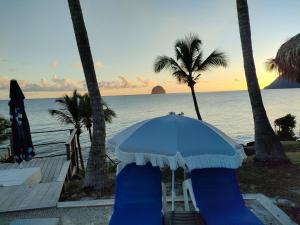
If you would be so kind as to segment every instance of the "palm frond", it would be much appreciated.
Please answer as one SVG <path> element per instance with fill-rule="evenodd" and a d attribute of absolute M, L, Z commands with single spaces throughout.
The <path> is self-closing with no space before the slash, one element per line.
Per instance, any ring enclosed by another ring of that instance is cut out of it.
<path fill-rule="evenodd" d="M 173 73 L 173 71 L 180 70 L 184 72 L 184 70 L 182 68 L 173 58 L 165 56 L 158 56 L 154 64 L 154 71 L 157 73 L 164 69 L 170 69 Z"/>
<path fill-rule="evenodd" d="M 196 74 L 198 75 L 194 76 L 193 80 L 196 81 L 198 80 L 201 75 L 202 74 Z"/>
<path fill-rule="evenodd" d="M 64 110 L 59 110 L 51 109 L 47 111 L 51 114 L 49 115 L 56 117 L 58 121 L 59 120 L 61 123 L 68 124 L 75 124 L 75 122 L 72 117 L 69 113 L 68 111 Z"/>
<path fill-rule="evenodd" d="M 199 51 L 197 56 L 195 57 L 194 62 L 192 67 L 192 71 L 198 70 L 197 69 L 200 64 L 201 65 L 203 58 L 203 52 L 201 51 Z"/>
<path fill-rule="evenodd" d="M 175 52 L 177 61 L 183 62 L 182 63 L 183 67 L 187 69 L 186 70 L 190 71 L 191 67 L 192 67 L 192 63 L 190 51 L 190 47 L 188 43 L 185 39 L 180 39 L 182 40 L 177 40 L 175 44 Z"/>
<path fill-rule="evenodd" d="M 181 70 L 177 70 L 173 72 L 172 75 L 176 78 L 179 83 L 187 83 L 188 79 L 188 75 L 184 72 Z"/>
<path fill-rule="evenodd" d="M 105 110 L 104 108 L 104 113 L 105 121 L 109 123 L 111 123 L 114 116 L 115 117 L 116 117 L 116 113 L 111 109 L 110 108 L 106 108 Z"/>
<path fill-rule="evenodd" d="M 227 67 L 228 62 L 227 61 L 227 57 L 224 53 L 217 50 L 215 50 L 199 65 L 196 71 L 204 71 L 212 67 L 223 66 L 223 67 Z"/>
<path fill-rule="evenodd" d="M 196 54 L 197 56 L 199 52 L 200 51 L 202 42 L 198 36 L 199 35 L 194 34 L 190 34 L 189 36 L 190 48 L 190 53 L 193 58 Z"/>
<path fill-rule="evenodd" d="M 67 110 L 69 111 L 72 116 L 72 117 L 77 123 L 79 122 L 81 118 L 80 117 L 80 106 L 79 108 L 80 100 L 80 96 L 77 92 L 77 90 L 74 90 L 73 93 L 73 95 L 71 96 L 66 95 L 64 98 L 64 99 L 66 103 Z"/>
<path fill-rule="evenodd" d="M 193 64 L 194 61 L 197 57 L 201 48 L 202 41 L 199 38 L 196 34 L 192 34 L 187 35 L 184 39 L 177 40 L 175 44 L 175 52 L 177 60 L 181 61 L 183 65 L 189 72 L 190 73 L 192 72 Z"/>
<path fill-rule="evenodd" d="M 117 116 L 114 110 L 110 108 L 106 102 L 104 100 L 103 102 L 104 110 L 104 114 L 105 120 L 106 122 L 111 123 L 114 116 L 115 117 Z"/>
<path fill-rule="evenodd" d="M 164 69 L 169 69 L 171 65 L 171 61 L 170 59 L 172 58 L 165 56 L 160 56 L 156 58 L 154 65 L 154 72 L 157 73 L 161 72 Z"/>
<path fill-rule="evenodd" d="M 91 127 L 93 122 L 92 119 L 92 113 L 90 97 L 88 94 L 83 94 L 85 95 L 80 96 L 80 105 L 81 121 L 87 129 Z M 115 118 L 116 116 L 116 115 L 115 111 L 112 110 L 105 101 L 102 101 L 104 114 L 104 118 L 106 122 L 111 123 L 114 116 Z"/>
<path fill-rule="evenodd" d="M 275 59 L 268 59 L 266 63 L 265 62 L 266 68 L 269 72 L 270 71 L 278 70 L 277 65 Z"/>

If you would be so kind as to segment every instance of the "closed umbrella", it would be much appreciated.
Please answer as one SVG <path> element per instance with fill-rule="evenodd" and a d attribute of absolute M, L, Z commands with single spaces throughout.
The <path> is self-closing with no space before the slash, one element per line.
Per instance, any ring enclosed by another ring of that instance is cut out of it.
<path fill-rule="evenodd" d="M 27 117 L 25 112 L 24 101 L 25 98 L 16 80 L 11 80 L 10 85 L 10 102 L 9 100 L 10 115 L 12 134 L 12 147 L 14 154 L 16 162 L 20 163 L 24 160 L 28 161 L 32 159 L 35 154 L 33 150 L 33 146 L 31 137 L 30 128 Z"/>
<path fill-rule="evenodd" d="M 115 151 L 117 157 L 120 161 L 118 172 L 127 164 L 134 163 L 138 165 L 145 165 L 148 161 L 154 166 L 164 167 L 169 166 L 172 171 L 172 199 L 174 198 L 174 171 L 179 167 L 190 170 L 198 168 L 238 168 L 241 164 L 244 158 L 246 157 L 242 146 L 238 144 L 222 132 L 208 123 L 184 116 L 179 116 L 172 112 L 172 114 L 143 121 L 135 124 L 129 127 L 117 134 L 106 143 L 109 150 Z M 174 204 L 172 200 L 172 211 L 174 209 Z"/>

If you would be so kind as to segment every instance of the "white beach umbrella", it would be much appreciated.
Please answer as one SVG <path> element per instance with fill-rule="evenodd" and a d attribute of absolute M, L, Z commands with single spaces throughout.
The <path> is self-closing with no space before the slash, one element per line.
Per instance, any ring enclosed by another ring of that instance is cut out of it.
<path fill-rule="evenodd" d="M 180 116 L 172 114 L 143 121 L 135 124 L 129 127 L 117 134 L 107 142 L 108 149 L 114 151 L 120 162 L 118 172 L 127 164 L 132 163 L 139 165 L 144 165 L 149 162 L 154 166 L 162 167 L 167 166 L 173 171 L 180 167 L 190 170 L 198 168 L 238 168 L 241 164 L 244 158 L 246 157 L 242 146 L 238 144 L 222 132 L 208 123 L 184 116 Z M 174 184 L 172 184 L 172 197 L 174 197 Z M 174 173 L 172 173 L 172 181 L 174 181 Z"/>

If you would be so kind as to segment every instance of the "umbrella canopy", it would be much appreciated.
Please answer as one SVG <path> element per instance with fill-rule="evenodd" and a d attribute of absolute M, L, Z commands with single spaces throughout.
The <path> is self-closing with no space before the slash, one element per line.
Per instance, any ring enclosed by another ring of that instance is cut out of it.
<path fill-rule="evenodd" d="M 169 115 L 155 118 L 143 121 L 135 124 L 115 135 L 112 139 L 108 140 L 107 146 L 109 150 L 115 151 L 116 155 L 121 162 L 119 170 L 127 164 L 135 162 L 138 165 L 145 165 L 148 161 L 154 166 L 160 166 L 158 167 L 168 166 L 173 170 L 179 167 L 182 167 L 190 170 L 198 168 L 210 168 L 214 167 L 229 168 L 238 168 L 241 164 L 244 158 L 246 157 L 242 146 L 238 144 L 222 132 L 208 123 L 187 117 L 171 114 Z"/>
<path fill-rule="evenodd" d="M 25 112 L 24 101 L 25 98 L 16 80 L 11 80 L 10 85 L 10 99 L 9 103 L 10 111 L 10 116 L 12 132 L 12 147 L 15 157 L 16 162 L 20 163 L 23 160 L 29 161 L 34 155 L 33 146 L 31 136 L 30 129 L 27 117 Z"/>
<path fill-rule="evenodd" d="M 300 82 L 300 34 L 297 34 L 283 44 L 282 44 L 277 53 L 275 58 L 270 60 L 269 63 L 270 65 L 270 69 L 274 69 L 276 68 L 282 76 L 290 80 Z"/>

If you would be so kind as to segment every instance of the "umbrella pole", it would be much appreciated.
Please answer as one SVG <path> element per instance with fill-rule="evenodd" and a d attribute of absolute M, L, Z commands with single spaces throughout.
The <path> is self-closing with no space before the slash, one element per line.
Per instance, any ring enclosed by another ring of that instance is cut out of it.
<path fill-rule="evenodd" d="M 173 169 L 172 171 L 172 192 L 171 190 L 172 198 L 172 212 L 174 212 L 174 205 L 175 191 L 174 185 L 175 181 L 175 173 Z"/>

